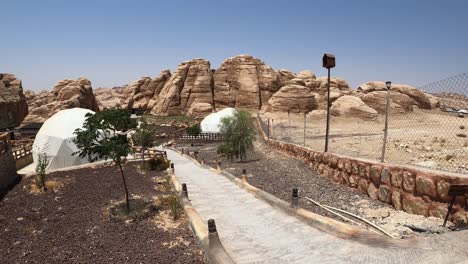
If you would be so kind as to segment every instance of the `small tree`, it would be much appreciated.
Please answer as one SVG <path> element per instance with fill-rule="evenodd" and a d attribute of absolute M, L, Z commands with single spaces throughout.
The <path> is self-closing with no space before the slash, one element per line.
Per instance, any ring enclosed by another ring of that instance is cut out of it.
<path fill-rule="evenodd" d="M 119 109 L 108 109 L 94 114 L 86 113 L 86 119 L 83 125 L 83 129 L 76 129 L 74 133 L 78 136 L 74 141 L 79 150 L 77 153 L 82 158 L 87 157 L 89 161 L 94 161 L 100 159 L 112 159 L 120 170 L 125 192 L 126 210 L 129 211 L 129 196 L 125 176 L 122 167 L 122 158 L 131 153 L 131 147 L 127 135 L 129 131 L 137 126 L 136 120 L 130 118 L 130 114 L 127 110 Z"/>
<path fill-rule="evenodd" d="M 200 125 L 201 124 L 196 124 L 192 126 L 191 126 L 186 129 L 187 134 L 193 136 L 198 136 L 202 131 Z"/>
<path fill-rule="evenodd" d="M 148 126 L 149 125 L 145 122 L 141 124 L 140 129 L 139 127 L 134 135 L 133 134 L 133 139 L 136 144 L 142 148 L 142 158 L 143 168 L 145 168 L 145 162 L 144 157 L 145 151 L 154 146 L 154 142 L 155 138 L 154 135 L 154 131 Z"/>
<path fill-rule="evenodd" d="M 255 139 L 256 131 L 254 124 L 251 117 L 250 113 L 244 110 L 239 110 L 231 117 L 223 118 L 221 121 L 220 131 L 224 136 L 225 139 L 223 144 L 219 146 L 218 153 L 226 155 L 230 159 L 238 158 L 241 162 L 245 160 L 247 156 L 247 151 L 253 148 L 253 143 Z"/>
<path fill-rule="evenodd" d="M 44 154 L 39 154 L 38 157 L 38 159 L 35 170 L 37 175 L 36 181 L 39 188 L 43 190 L 43 191 L 47 191 L 47 188 L 45 182 L 45 178 L 47 174 L 47 172 L 46 171 L 49 164 L 49 162 L 48 157 Z"/>

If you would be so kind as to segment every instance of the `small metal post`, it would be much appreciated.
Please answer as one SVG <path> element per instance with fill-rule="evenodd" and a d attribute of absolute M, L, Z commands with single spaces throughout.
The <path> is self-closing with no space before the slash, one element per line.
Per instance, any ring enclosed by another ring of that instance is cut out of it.
<path fill-rule="evenodd" d="M 182 186 L 182 196 L 188 199 L 188 191 L 186 183 L 183 183 Z"/>
<path fill-rule="evenodd" d="M 221 162 L 219 161 L 217 161 L 217 170 L 220 171 L 221 171 Z"/>
<path fill-rule="evenodd" d="M 184 148 L 182 148 L 181 151 L 182 154 L 184 154 Z"/>
<path fill-rule="evenodd" d="M 201 164 L 204 165 L 205 163 L 205 159 L 203 157 L 201 160 Z"/>
<path fill-rule="evenodd" d="M 216 225 L 214 219 L 209 219 L 208 222 L 208 229 L 209 233 L 216 233 L 217 231 Z"/>
<path fill-rule="evenodd" d="M 330 98 L 330 68 L 328 68 L 328 73 L 327 92 L 327 116 L 326 127 L 325 146 L 325 151 L 323 152 L 328 152 L 328 144 L 329 136 L 330 118 L 330 109 L 331 105 Z"/>
<path fill-rule="evenodd" d="M 246 171 L 244 168 L 242 171 L 242 179 L 243 181 L 247 181 L 247 178 Z"/>
<path fill-rule="evenodd" d="M 291 206 L 292 207 L 297 207 L 298 205 L 298 188 L 293 188 L 292 191 Z"/>
<path fill-rule="evenodd" d="M 385 116 L 385 120 L 384 135 L 381 159 L 382 164 L 385 160 L 385 156 L 387 140 L 388 126 L 388 117 L 390 109 L 390 102 L 391 104 L 390 98 L 390 94 L 391 82 L 386 81 L 387 90 L 386 107 Z"/>
<path fill-rule="evenodd" d="M 173 174 L 175 174 L 174 163 L 172 163 L 170 165 L 172 175 Z"/>
<path fill-rule="evenodd" d="M 445 227 L 448 220 L 449 216 L 451 212 L 456 199 L 456 195 L 454 195 L 453 194 L 452 199 L 449 205 L 447 214 L 444 220 L 443 227 Z"/>

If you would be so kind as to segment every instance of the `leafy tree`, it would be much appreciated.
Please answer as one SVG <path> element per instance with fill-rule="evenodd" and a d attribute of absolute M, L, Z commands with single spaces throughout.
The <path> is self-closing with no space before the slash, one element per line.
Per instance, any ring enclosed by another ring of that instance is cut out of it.
<path fill-rule="evenodd" d="M 145 166 L 145 162 L 144 157 L 145 151 L 154 146 L 155 145 L 154 143 L 155 139 L 154 132 L 148 125 L 148 124 L 144 122 L 141 125 L 133 136 L 133 139 L 135 143 L 136 144 L 142 148 L 142 158 L 143 166 Z"/>
<path fill-rule="evenodd" d="M 253 121 L 251 117 L 250 113 L 244 110 L 239 110 L 231 117 L 226 117 L 221 120 L 220 132 L 223 134 L 225 139 L 223 144 L 218 147 L 218 153 L 226 155 L 226 157 L 232 160 L 237 157 L 241 162 L 245 160 L 247 156 L 247 151 L 253 148 L 253 143 L 255 139 L 256 131 Z"/>
<path fill-rule="evenodd" d="M 87 157 L 90 162 L 100 159 L 112 159 L 120 170 L 125 192 L 126 209 L 129 211 L 129 196 L 125 176 L 122 167 L 122 157 L 125 158 L 132 150 L 127 137 L 129 130 L 136 128 L 137 124 L 135 119 L 130 118 L 130 113 L 126 110 L 118 109 L 108 109 L 92 114 L 88 113 L 82 129 L 76 129 L 74 133 L 78 136 L 74 141 L 79 150 L 76 154 L 83 158 Z"/>

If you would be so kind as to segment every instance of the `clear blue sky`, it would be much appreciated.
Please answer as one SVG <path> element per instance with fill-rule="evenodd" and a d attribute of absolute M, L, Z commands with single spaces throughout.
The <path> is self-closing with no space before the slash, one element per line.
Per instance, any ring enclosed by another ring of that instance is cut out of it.
<path fill-rule="evenodd" d="M 337 67 L 332 70 L 332 75 L 343 77 L 354 87 L 368 80 L 391 80 L 395 82 L 412 84 L 417 86 L 468 71 L 468 0 L 415 1 L 410 0 L 328 1 L 263 1 L 257 0 L 205 1 L 201 0 L 141 1 L 95 1 L 0 0 L 2 31 L 0 41 L 0 72 L 14 73 L 23 80 L 24 89 L 50 89 L 60 79 L 85 76 L 91 79 L 94 88 L 126 84 L 142 76 L 155 76 L 164 68 L 174 69 L 182 61 L 198 57 L 209 59 L 216 69 L 224 59 L 240 54 L 249 54 L 258 57 L 275 69 L 285 68 L 294 71 L 309 69 L 321 76 L 327 74 L 321 67 L 321 58 L 324 52 L 334 53 L 337 58 Z"/>

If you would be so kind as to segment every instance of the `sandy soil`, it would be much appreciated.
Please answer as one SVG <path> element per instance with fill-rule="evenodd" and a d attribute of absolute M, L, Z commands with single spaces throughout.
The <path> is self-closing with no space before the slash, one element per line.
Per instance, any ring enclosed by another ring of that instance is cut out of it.
<path fill-rule="evenodd" d="M 308 197 L 324 204 L 349 211 L 365 218 L 381 226 L 396 237 L 411 237 L 430 234 L 415 233 L 403 225 L 408 224 L 429 229 L 435 232 L 444 232 L 448 230 L 439 227 L 444 223 L 441 219 L 410 214 L 402 211 L 398 211 L 389 205 L 379 201 L 371 200 L 368 196 L 361 193 L 355 189 L 334 183 L 328 178 L 319 175 L 308 168 L 303 161 L 297 160 L 269 147 L 261 140 L 257 140 L 253 152 L 249 154 L 247 163 L 232 162 L 216 155 L 217 143 L 212 143 L 195 146 L 177 144 L 178 148 L 183 147 L 191 151 L 199 151 L 198 157 L 205 160 L 206 164 L 216 168 L 216 159 L 221 160 L 221 167 L 239 178 L 243 175 L 241 170 L 246 169 L 249 183 L 286 201 L 290 201 L 292 188 L 297 187 L 299 191 L 299 200 L 300 206 L 317 213 L 342 221 L 342 219 L 308 202 L 304 197 Z"/>
<path fill-rule="evenodd" d="M 156 202 L 156 198 L 166 193 L 154 187 L 163 173 L 150 172 L 144 175 L 139 174 L 131 165 L 125 167 L 129 189 L 133 199 L 144 198 L 154 202 L 155 212 L 148 217 L 122 221 L 114 220 L 108 213 L 111 205 L 123 199 L 124 195 L 118 170 L 114 166 L 95 169 L 84 169 L 67 172 L 57 172 L 49 175 L 48 179 L 63 183 L 62 187 L 54 192 L 33 194 L 26 188 L 32 181 L 26 178 L 11 190 L 0 202 L 0 263 L 203 263 L 203 256 L 197 241 L 183 217 L 175 223 L 168 215 L 168 209 Z"/>
<path fill-rule="evenodd" d="M 441 170 L 468 174 L 468 117 L 460 118 L 456 114 L 444 112 L 437 110 L 430 111 L 416 110 L 407 114 L 391 115 L 389 119 L 388 141 L 386 151 L 386 162 L 412 165 Z M 375 160 L 380 160 L 382 151 L 383 139 L 384 120 L 382 116 L 373 121 L 356 118 L 331 117 L 329 151 L 345 155 Z M 302 145 L 304 141 L 304 115 L 290 115 L 290 122 L 287 114 L 273 114 L 269 113 L 262 116 L 264 120 L 270 118 L 272 126 L 270 133 L 273 138 Z M 309 115 L 306 119 L 306 145 L 312 149 L 323 150 L 325 138 L 326 118 L 313 117 Z"/>

